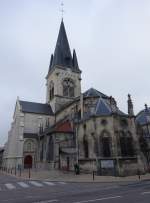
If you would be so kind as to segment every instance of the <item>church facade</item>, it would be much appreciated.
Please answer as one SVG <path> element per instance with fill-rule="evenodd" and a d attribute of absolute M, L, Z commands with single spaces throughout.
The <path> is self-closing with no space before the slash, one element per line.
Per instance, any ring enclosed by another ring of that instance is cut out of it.
<path fill-rule="evenodd" d="M 48 73 L 46 77 L 46 104 L 23 101 L 17 98 L 13 120 L 8 136 L 8 140 L 5 147 L 3 166 L 10 168 L 15 167 L 29 168 L 29 167 L 66 170 L 73 170 L 75 164 L 79 164 L 81 170 L 89 172 L 94 170 L 100 175 L 120 175 L 120 176 L 136 174 L 138 169 L 142 174 L 147 171 L 147 165 L 141 148 L 137 131 L 137 124 L 134 114 L 132 101 L 130 95 L 128 95 L 127 106 L 128 104 L 128 113 L 124 113 L 119 109 L 115 100 L 112 96 L 108 96 L 91 87 L 87 92 L 81 93 L 81 71 L 78 64 L 77 56 L 75 50 L 71 54 L 69 43 L 67 37 L 63 20 L 62 19 L 54 53 L 51 57 Z"/>

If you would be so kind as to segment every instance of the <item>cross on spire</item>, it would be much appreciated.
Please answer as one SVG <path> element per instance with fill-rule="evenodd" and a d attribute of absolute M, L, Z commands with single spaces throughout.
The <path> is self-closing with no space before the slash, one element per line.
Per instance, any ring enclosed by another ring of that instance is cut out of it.
<path fill-rule="evenodd" d="M 61 2 L 61 10 L 60 10 L 62 15 L 62 19 L 63 19 L 64 11 L 64 4 L 65 3 Z"/>

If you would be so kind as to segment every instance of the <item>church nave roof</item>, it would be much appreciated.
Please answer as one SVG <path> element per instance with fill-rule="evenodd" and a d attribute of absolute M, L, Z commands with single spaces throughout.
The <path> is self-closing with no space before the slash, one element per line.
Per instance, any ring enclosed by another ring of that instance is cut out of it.
<path fill-rule="evenodd" d="M 49 115 L 53 115 L 53 112 L 50 105 L 41 103 L 30 102 L 26 101 L 19 100 L 19 102 L 21 106 L 22 112 L 31 113 L 42 114 Z"/>

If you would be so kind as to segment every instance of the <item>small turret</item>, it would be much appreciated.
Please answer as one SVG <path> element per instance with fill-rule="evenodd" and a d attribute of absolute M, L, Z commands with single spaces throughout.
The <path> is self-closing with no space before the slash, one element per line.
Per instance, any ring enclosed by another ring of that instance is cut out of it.
<path fill-rule="evenodd" d="M 148 110 L 148 106 L 149 105 L 145 104 L 145 109 L 146 113 Z"/>
<path fill-rule="evenodd" d="M 128 94 L 128 102 L 127 100 L 128 106 L 128 115 L 130 116 L 134 116 L 133 104 L 132 101 L 131 96 L 132 95 Z"/>
<path fill-rule="evenodd" d="M 73 53 L 73 68 L 77 70 L 79 70 L 78 62 L 75 50 L 74 48 Z"/>

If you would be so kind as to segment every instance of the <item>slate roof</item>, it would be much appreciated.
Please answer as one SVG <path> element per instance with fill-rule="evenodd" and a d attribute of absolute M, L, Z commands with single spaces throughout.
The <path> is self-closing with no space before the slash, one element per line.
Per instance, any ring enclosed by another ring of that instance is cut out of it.
<path fill-rule="evenodd" d="M 96 97 L 109 98 L 108 96 L 104 94 L 93 88 L 88 89 L 85 93 L 84 91 L 83 95 L 85 97 Z"/>
<path fill-rule="evenodd" d="M 126 114 L 120 110 L 119 109 L 118 107 L 117 107 L 115 112 L 113 111 L 110 104 L 109 99 L 107 99 L 99 98 L 99 99 L 96 105 L 95 110 L 95 115 L 98 116 L 110 115 L 114 113 L 119 114 L 117 115 L 123 116 L 127 116 L 127 114 Z"/>
<path fill-rule="evenodd" d="M 59 32 L 58 36 L 54 53 L 54 56 L 52 53 L 50 61 L 49 70 L 48 74 L 49 74 L 51 70 L 55 67 L 55 65 L 63 67 L 67 67 L 72 69 L 73 71 L 82 72 L 79 69 L 77 58 L 75 50 L 73 50 L 73 57 L 70 50 L 69 42 L 68 41 L 66 32 L 63 20 L 62 19 Z"/>
<path fill-rule="evenodd" d="M 93 97 L 97 97 L 99 98 L 96 104 L 95 108 L 95 112 L 93 114 L 97 116 L 112 115 L 110 114 L 114 113 L 111 107 L 110 102 L 110 97 L 109 97 L 106 95 L 93 88 L 90 88 L 90 89 L 83 93 L 84 98 Z M 117 106 L 115 114 L 116 112 L 119 115 L 123 116 L 127 116 L 127 114 L 126 114 L 120 110 L 119 109 Z M 87 115 L 90 116 L 88 112 Z"/>
<path fill-rule="evenodd" d="M 148 123 L 150 123 L 150 109 L 149 107 L 146 111 L 145 109 L 139 112 L 136 117 L 136 123 L 141 124 L 139 125 L 144 125 Z"/>
<path fill-rule="evenodd" d="M 114 113 L 111 107 L 110 102 L 110 97 L 104 94 L 93 88 L 91 88 L 89 89 L 83 93 L 83 98 L 86 99 L 94 97 L 96 99 L 97 97 L 97 101 L 94 107 L 94 111 L 93 112 L 87 111 L 89 112 L 84 113 L 84 119 L 85 119 L 89 118 L 94 115 L 97 116 L 107 116 L 112 114 L 113 113 Z M 64 110 L 66 108 L 72 104 L 80 100 L 80 97 L 76 97 L 74 100 L 69 102 L 63 106 L 62 107 L 57 113 Z M 123 112 L 117 107 L 116 111 L 115 113 L 121 116 L 127 116 L 129 115 Z"/>
<path fill-rule="evenodd" d="M 110 107 L 106 102 L 104 99 L 99 99 L 97 103 L 95 111 L 95 115 L 99 116 L 102 115 L 111 115 L 112 111 Z"/>
<path fill-rule="evenodd" d="M 32 113 L 41 114 L 49 115 L 53 115 L 53 112 L 50 105 L 41 103 L 30 102 L 26 101 L 22 101 L 20 100 L 19 102 L 21 106 L 22 110 L 22 112 Z"/>

